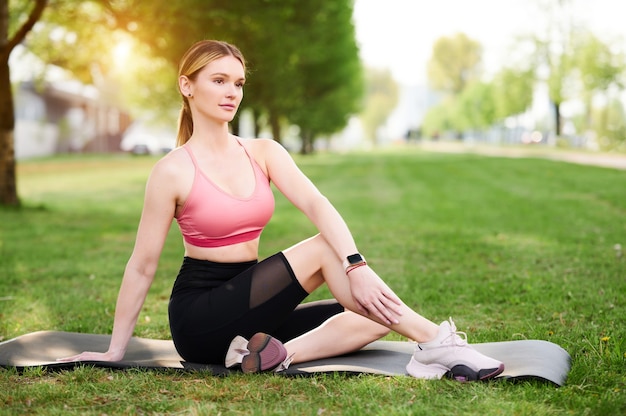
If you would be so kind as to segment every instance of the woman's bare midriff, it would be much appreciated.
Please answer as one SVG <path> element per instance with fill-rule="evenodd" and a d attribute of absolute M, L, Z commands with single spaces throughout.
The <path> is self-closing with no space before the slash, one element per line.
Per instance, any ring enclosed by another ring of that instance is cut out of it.
<path fill-rule="evenodd" d="M 194 246 L 188 243 L 184 242 L 185 256 L 201 260 L 206 260 L 215 262 L 228 263 L 244 262 L 258 259 L 259 238 L 249 241 L 221 247 L 210 247 L 212 248 Z"/>

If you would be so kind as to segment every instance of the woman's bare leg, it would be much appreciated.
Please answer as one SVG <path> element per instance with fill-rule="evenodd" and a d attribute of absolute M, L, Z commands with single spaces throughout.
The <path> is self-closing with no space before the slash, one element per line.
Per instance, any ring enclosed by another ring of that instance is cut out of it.
<path fill-rule="evenodd" d="M 386 327 L 351 311 L 346 311 L 332 317 L 320 326 L 286 343 L 285 347 L 291 356 L 293 353 L 293 362 L 297 363 L 335 356 L 355 351 L 374 341 L 383 337 L 391 331 Z"/>
<path fill-rule="evenodd" d="M 408 373 L 414 377 L 427 379 L 442 378 L 447 374 L 461 381 L 486 380 L 495 377 L 504 370 L 504 364 L 480 353 L 468 345 L 456 332 L 456 328 L 451 320 L 443 323 L 439 326 L 415 312 L 401 302 L 399 311 L 393 310 L 398 315 L 394 323 L 381 322 L 373 315 L 365 317 L 360 314 L 357 304 L 352 295 L 350 283 L 341 262 L 326 241 L 320 234 L 284 251 L 284 253 L 302 287 L 309 293 L 326 282 L 336 299 L 347 309 L 351 311 L 338 314 L 319 327 L 285 344 L 285 352 L 295 363 L 330 356 L 334 356 L 359 349 L 368 343 L 385 335 L 388 330 L 393 330 L 420 343 L 406 367 Z M 379 284 L 384 286 L 385 293 L 393 293 L 381 279 Z M 267 359 L 271 360 L 277 357 L 269 348 Z M 257 350 L 259 371 L 263 352 Z"/>
<path fill-rule="evenodd" d="M 311 292 L 326 282 L 332 294 L 347 309 L 359 314 L 359 311 L 351 293 L 350 283 L 343 267 L 342 262 L 336 255 L 330 246 L 322 236 L 318 234 L 284 251 L 284 253 L 300 283 L 307 292 Z M 372 316 L 367 317 L 398 333 L 418 342 L 426 342 L 433 339 L 437 336 L 439 328 L 436 324 L 420 315 L 402 303 L 400 307 L 401 314 L 398 318 L 398 324 L 388 324 L 377 320 Z M 357 331 L 349 331 L 349 335 L 336 333 L 336 337 L 346 337 L 353 336 Z"/>

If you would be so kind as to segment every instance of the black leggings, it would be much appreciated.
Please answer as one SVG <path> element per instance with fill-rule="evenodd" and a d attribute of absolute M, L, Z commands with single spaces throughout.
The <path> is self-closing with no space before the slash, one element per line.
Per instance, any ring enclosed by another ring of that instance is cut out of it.
<path fill-rule="evenodd" d="M 331 317 L 345 310 L 336 300 L 301 303 L 308 295 L 297 280 L 291 267 L 283 254 L 278 253 L 260 262 L 253 261 L 240 263 L 219 263 L 185 257 L 172 291 L 169 304 L 169 321 L 173 341 L 178 352 L 186 361 L 200 363 L 223 364 L 228 347 L 232 339 L 238 335 L 248 338 L 257 332 L 265 332 L 285 342 L 319 326 Z"/>

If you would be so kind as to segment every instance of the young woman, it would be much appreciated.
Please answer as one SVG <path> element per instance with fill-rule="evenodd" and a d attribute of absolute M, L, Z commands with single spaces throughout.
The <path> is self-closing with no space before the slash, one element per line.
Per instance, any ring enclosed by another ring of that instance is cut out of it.
<path fill-rule="evenodd" d="M 116 307 L 112 337 L 108 351 L 103 353 L 87 352 L 63 360 L 117 361 L 122 359 L 155 273 L 162 248 L 172 220 L 176 218 L 183 237 L 185 256 L 171 294 L 169 315 L 172 339 L 181 357 L 190 362 L 240 365 L 245 373 L 285 368 L 291 362 L 301 362 L 338 355 L 357 350 L 393 330 L 419 343 L 406 369 L 412 376 L 423 378 L 440 378 L 445 375 L 464 380 L 482 380 L 494 377 L 503 371 L 503 364 L 473 350 L 457 332 L 452 320 L 437 325 L 408 308 L 372 269 L 360 253 L 346 224 L 338 212 L 298 168 L 283 147 L 273 140 L 246 140 L 230 134 L 228 125 L 235 115 L 242 100 L 246 73 L 244 57 L 235 46 L 219 41 L 202 41 L 193 45 L 182 58 L 179 70 L 179 88 L 183 101 L 179 122 L 178 147 L 156 163 L 147 182 L 144 206 L 133 251 L 125 270 Z M 260 233 L 273 215 L 274 203 L 270 182 L 313 222 L 320 233 L 262 261 L 257 261 Z M 336 300 L 302 303 L 306 296 L 326 282 Z"/>

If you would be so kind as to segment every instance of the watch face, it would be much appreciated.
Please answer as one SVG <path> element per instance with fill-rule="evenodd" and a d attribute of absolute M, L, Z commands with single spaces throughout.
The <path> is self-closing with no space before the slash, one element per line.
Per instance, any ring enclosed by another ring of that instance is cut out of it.
<path fill-rule="evenodd" d="M 348 256 L 347 259 L 349 264 L 353 264 L 358 263 L 363 261 L 363 258 L 359 253 Z"/>

